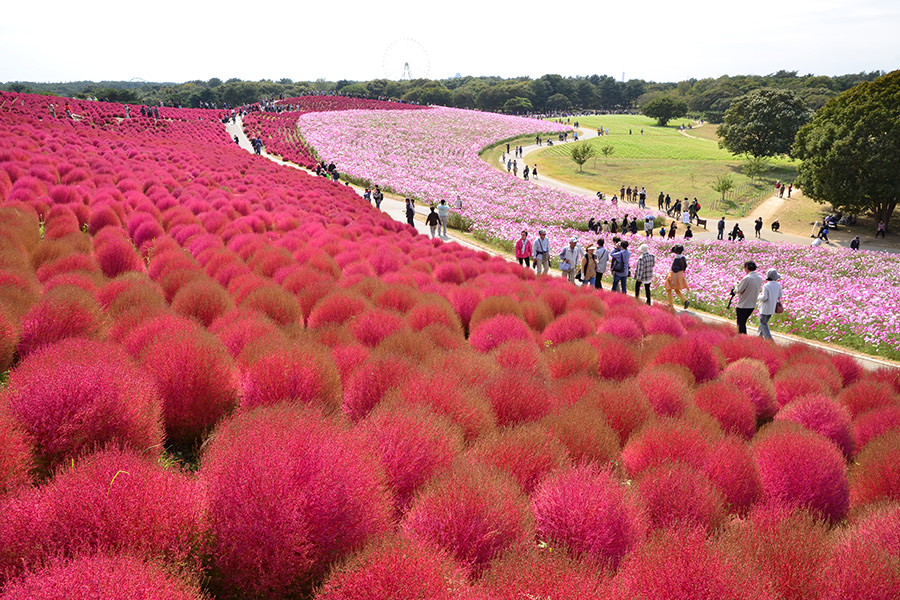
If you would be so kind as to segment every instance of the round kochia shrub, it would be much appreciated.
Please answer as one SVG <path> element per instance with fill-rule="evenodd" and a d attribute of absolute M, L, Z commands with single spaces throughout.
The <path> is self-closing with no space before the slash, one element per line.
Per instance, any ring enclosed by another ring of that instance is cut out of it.
<path fill-rule="evenodd" d="M 56 558 L 88 553 L 123 553 L 142 558 L 159 560 L 188 571 L 200 569 L 205 527 L 200 488 L 194 480 L 175 470 L 162 467 L 153 457 L 145 457 L 133 451 L 110 448 L 91 455 L 67 470 L 59 472 L 50 482 L 41 487 L 30 489 L 10 499 L 0 514 L 0 575 L 7 577 L 39 566 Z"/>
<path fill-rule="evenodd" d="M 608 468 L 604 469 L 592 464 L 587 463 L 551 475 L 538 487 L 533 496 L 533 506 L 539 539 L 556 546 L 561 546 L 577 557 L 584 557 L 614 569 L 627 553 L 634 549 L 643 536 L 645 528 L 637 510 L 628 500 L 625 489 Z"/>
<path fill-rule="evenodd" d="M 159 330 L 149 336 L 148 342 L 141 352 L 139 360 L 154 377 L 163 399 L 165 427 L 168 441 L 180 445 L 189 445 L 196 442 L 236 405 L 238 397 L 237 372 L 233 361 L 227 350 L 213 334 L 188 321 L 188 327 L 178 328 L 177 320 L 167 324 L 163 322 Z"/>
<path fill-rule="evenodd" d="M 326 349 L 308 343 L 301 347 L 286 347 L 259 359 L 247 369 L 243 377 L 241 400 L 241 409 L 250 409 L 260 406 L 267 406 L 284 401 L 318 406 L 327 412 L 337 411 L 341 402 L 341 384 L 340 375 L 331 355 Z"/>
<path fill-rule="evenodd" d="M 162 444 L 161 399 L 151 378 L 118 346 L 92 340 L 73 339 L 47 346 L 31 354 L 10 373 L 9 385 L 2 399 L 9 413 L 23 428 L 32 444 L 37 467 L 47 470 L 68 459 L 91 450 L 96 446 L 112 442 L 142 450 Z"/>
<path fill-rule="evenodd" d="M 202 600 L 204 597 L 197 588 L 172 577 L 158 566 L 133 557 L 95 555 L 79 557 L 69 562 L 63 562 L 24 577 L 9 584 L 0 595 L 0 600 L 56 600 L 63 598 L 70 600 L 137 600 Z"/>
<path fill-rule="evenodd" d="M 331 572 L 315 596 L 315 600 L 368 600 L 378 598 L 397 600 L 454 600 L 467 597 L 466 573 L 446 554 L 416 541 L 389 537 L 372 544 Z"/>
<path fill-rule="evenodd" d="M 0 499 L 9 491 L 29 483 L 28 472 L 32 465 L 31 450 L 24 432 L 18 424 L 0 408 Z"/>
<path fill-rule="evenodd" d="M 63 285 L 46 292 L 37 303 L 33 305 L 23 319 L 18 349 L 20 356 L 26 356 L 42 346 L 70 338 L 103 339 L 105 335 L 105 326 L 99 305 L 89 293 L 75 286 Z"/>
<path fill-rule="evenodd" d="M 850 477 L 851 505 L 855 509 L 880 501 L 900 501 L 900 471 L 897 467 L 900 462 L 900 430 L 894 430 L 883 434 L 870 441 L 858 455 L 852 468 Z"/>
<path fill-rule="evenodd" d="M 832 522 L 840 521 L 846 514 L 849 506 L 849 490 L 844 457 L 835 445 L 820 435 L 788 422 L 775 422 L 765 428 L 754 438 L 752 449 L 759 471 L 764 503 L 785 506 L 789 508 L 805 508 L 818 513 Z"/>
<path fill-rule="evenodd" d="M 533 338 L 533 334 L 527 325 L 516 316 L 508 314 L 500 314 L 484 320 L 475 325 L 470 334 L 469 343 L 478 351 L 487 352 L 510 340 L 529 340 Z"/>
<path fill-rule="evenodd" d="M 433 544 L 450 553 L 455 559 L 475 573 L 479 573 L 492 561 L 508 550 L 521 548 L 532 536 L 531 515 L 524 496 L 518 486 L 510 479 L 493 469 L 471 465 L 462 460 L 449 471 L 429 484 L 416 498 L 401 526 L 405 535 L 423 542 Z"/>
<path fill-rule="evenodd" d="M 731 363 L 725 370 L 721 376 L 722 380 L 733 385 L 742 390 L 748 395 L 755 405 L 757 419 L 765 420 L 773 417 L 778 408 L 775 389 L 768 369 L 764 363 L 756 359 L 744 358 Z"/>
<path fill-rule="evenodd" d="M 776 420 L 782 420 L 794 422 L 833 441 L 848 459 L 854 454 L 856 445 L 851 420 L 850 412 L 842 405 L 826 396 L 820 395 L 813 395 L 800 398 L 783 407 L 776 416 Z"/>
<path fill-rule="evenodd" d="M 335 561 L 366 544 L 373 537 L 389 529 L 392 510 L 379 465 L 362 444 L 336 423 L 304 408 L 283 404 L 269 408 L 262 408 L 228 419 L 215 431 L 201 462 L 200 477 L 207 487 L 212 543 L 211 555 L 217 576 L 214 586 L 219 588 L 219 597 L 281 598 L 299 596 L 309 591 Z"/>

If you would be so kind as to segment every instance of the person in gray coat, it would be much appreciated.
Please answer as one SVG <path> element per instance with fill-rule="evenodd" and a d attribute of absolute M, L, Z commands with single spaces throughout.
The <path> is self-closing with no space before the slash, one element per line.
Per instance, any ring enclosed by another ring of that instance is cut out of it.
<path fill-rule="evenodd" d="M 744 265 L 745 276 L 741 280 L 735 289 L 737 298 L 736 311 L 738 329 L 738 333 L 743 334 L 747 333 L 746 325 L 757 303 L 763 283 L 762 277 L 756 272 L 757 266 L 754 261 L 746 261 Z"/>
<path fill-rule="evenodd" d="M 598 238 L 597 243 L 597 247 L 594 254 L 597 264 L 595 282 L 595 289 L 602 289 L 602 277 L 607 269 L 610 253 L 604 246 L 604 238 Z"/>
<path fill-rule="evenodd" d="M 766 339 L 773 339 L 768 324 L 771 317 L 776 312 L 776 307 L 782 296 L 782 287 L 779 282 L 780 276 L 775 269 L 767 271 L 766 280 L 759 298 L 759 310 L 760 314 L 759 325 L 759 336 Z"/>

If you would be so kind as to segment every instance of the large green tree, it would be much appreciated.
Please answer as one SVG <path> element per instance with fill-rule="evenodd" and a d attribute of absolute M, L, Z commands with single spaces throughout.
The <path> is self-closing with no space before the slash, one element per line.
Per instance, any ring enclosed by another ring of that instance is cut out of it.
<path fill-rule="evenodd" d="M 793 149 L 794 155 L 803 161 L 798 170 L 797 185 L 803 189 L 804 194 L 822 203 L 829 203 L 837 209 L 859 214 L 871 213 L 875 220 L 889 222 L 900 195 L 900 70 L 890 73 L 870 83 L 863 83 L 834 98 L 818 111 L 812 121 L 799 130 Z"/>
<path fill-rule="evenodd" d="M 642 113 L 647 116 L 656 119 L 659 126 L 665 126 L 669 120 L 686 115 L 688 108 L 687 103 L 683 99 L 667 95 L 660 95 L 647 102 L 642 108 Z"/>
<path fill-rule="evenodd" d="M 723 123 L 718 129 L 720 140 L 719 144 L 734 154 L 748 154 L 755 157 L 766 157 L 789 153 L 797 132 L 811 117 L 811 111 L 799 96 L 793 90 L 765 88 L 752 91 L 734 100 L 724 115 Z"/>

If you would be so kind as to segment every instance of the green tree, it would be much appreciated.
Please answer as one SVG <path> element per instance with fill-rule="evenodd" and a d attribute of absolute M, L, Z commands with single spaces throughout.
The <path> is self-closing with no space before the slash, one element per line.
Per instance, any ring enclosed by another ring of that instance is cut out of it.
<path fill-rule="evenodd" d="M 608 161 L 609 157 L 613 155 L 616 147 L 606 144 L 608 145 L 604 145 L 600 148 L 600 152 Z"/>
<path fill-rule="evenodd" d="M 583 171 L 583 164 L 591 158 L 596 156 L 596 147 L 586 140 L 582 142 L 573 144 L 568 147 L 569 155 L 572 161 L 579 165 L 579 172 Z"/>
<path fill-rule="evenodd" d="M 870 83 L 862 83 L 830 101 L 798 132 L 793 149 L 794 155 L 803 161 L 798 170 L 797 184 L 806 195 L 822 203 L 829 203 L 837 209 L 859 214 L 871 213 L 876 222 L 882 220 L 888 224 L 900 197 L 900 170 L 897 165 L 900 154 L 900 70 L 890 73 Z"/>
<path fill-rule="evenodd" d="M 646 103 L 642 109 L 642 113 L 647 116 L 656 119 L 659 126 L 665 126 L 669 120 L 686 115 L 688 108 L 687 103 L 682 99 L 667 95 L 663 95 L 655 98 Z"/>
<path fill-rule="evenodd" d="M 734 188 L 734 180 L 728 173 L 717 178 L 711 188 L 722 195 L 722 200 L 724 201 L 726 193 Z"/>
<path fill-rule="evenodd" d="M 724 115 L 723 123 L 718 130 L 720 138 L 719 145 L 735 154 L 748 154 L 755 157 L 766 157 L 789 153 L 797 132 L 811 118 L 811 112 L 801 98 L 793 90 L 762 88 L 748 93 L 734 100 Z"/>
<path fill-rule="evenodd" d="M 520 97 L 515 97 L 506 101 L 503 106 L 503 112 L 509 114 L 521 114 L 530 112 L 533 108 L 531 101 L 526 98 Z"/>
<path fill-rule="evenodd" d="M 751 182 L 755 182 L 768 172 L 770 171 L 772 167 L 768 160 L 764 157 L 759 157 L 749 156 L 742 167 L 742 172 L 751 179 Z"/>
<path fill-rule="evenodd" d="M 567 110 L 571 108 L 571 102 L 568 97 L 561 93 L 556 93 L 548 98 L 547 103 L 547 107 L 551 110 Z"/>

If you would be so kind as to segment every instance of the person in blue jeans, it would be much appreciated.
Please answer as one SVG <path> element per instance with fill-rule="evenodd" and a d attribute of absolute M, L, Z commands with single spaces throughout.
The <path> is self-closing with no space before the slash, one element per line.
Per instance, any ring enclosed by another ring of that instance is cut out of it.
<path fill-rule="evenodd" d="M 621 286 L 621 293 L 626 293 L 627 283 L 630 271 L 630 263 L 631 253 L 628 249 L 629 243 L 626 239 L 618 244 L 616 251 L 612 253 L 611 258 L 613 281 L 612 290 L 617 292 L 617 286 Z"/>

